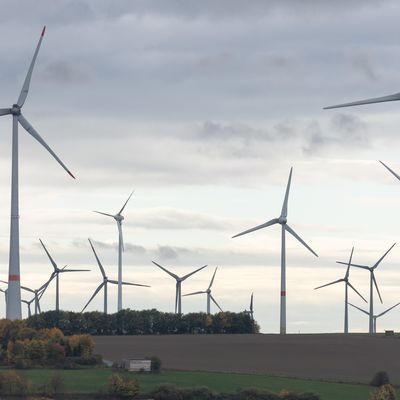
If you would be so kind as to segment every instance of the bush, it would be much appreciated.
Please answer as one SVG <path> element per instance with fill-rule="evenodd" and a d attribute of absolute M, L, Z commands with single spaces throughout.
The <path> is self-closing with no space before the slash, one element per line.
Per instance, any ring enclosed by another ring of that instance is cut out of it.
<path fill-rule="evenodd" d="M 162 363 L 160 358 L 156 356 L 152 356 L 151 358 L 150 356 L 151 364 L 151 372 L 154 373 L 160 373 L 161 371 L 161 367 Z"/>
<path fill-rule="evenodd" d="M 27 379 L 14 370 L 12 370 L 0 374 L 0 393 L 4 395 L 25 395 L 30 392 L 31 386 L 31 381 Z"/>
<path fill-rule="evenodd" d="M 312 393 L 302 393 L 298 394 L 290 391 L 284 390 L 282 390 L 279 394 L 279 398 L 286 400 L 320 400 L 320 396 L 318 394 Z"/>
<path fill-rule="evenodd" d="M 396 400 L 396 392 L 392 385 L 388 384 L 384 384 L 379 387 L 378 388 L 375 392 L 372 397 L 372 400 Z"/>
<path fill-rule="evenodd" d="M 216 394 L 212 390 L 207 387 L 198 387 L 200 388 L 196 388 L 184 389 L 182 390 L 182 394 L 183 400 L 212 400 L 216 398 Z"/>
<path fill-rule="evenodd" d="M 183 394 L 181 390 L 175 386 L 170 384 L 163 384 L 161 385 L 157 385 L 150 393 L 150 397 L 154 399 L 155 400 L 183 400 Z"/>
<path fill-rule="evenodd" d="M 263 390 L 256 388 L 246 388 L 241 390 L 236 393 L 235 398 L 237 400 L 279 400 L 280 398 L 279 396 L 269 391 Z"/>
<path fill-rule="evenodd" d="M 57 372 L 53 374 L 53 375 L 49 380 L 48 382 L 47 382 L 39 388 L 41 392 L 45 395 L 52 396 L 57 394 L 62 393 L 62 392 L 64 388 L 64 377 L 61 373 Z"/>
<path fill-rule="evenodd" d="M 139 391 L 139 386 L 137 380 L 126 376 L 122 376 L 119 374 L 114 373 L 109 377 L 108 382 L 108 387 L 107 387 L 109 394 L 119 397 L 131 397 L 137 395 Z"/>
<path fill-rule="evenodd" d="M 384 371 L 380 371 L 378 372 L 377 372 L 370 382 L 370 385 L 375 387 L 379 387 L 390 383 L 388 374 Z"/>

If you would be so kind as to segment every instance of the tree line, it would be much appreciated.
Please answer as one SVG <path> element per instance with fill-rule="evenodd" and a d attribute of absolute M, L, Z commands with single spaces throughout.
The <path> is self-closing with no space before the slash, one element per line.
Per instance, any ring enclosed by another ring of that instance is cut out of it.
<path fill-rule="evenodd" d="M 160 334 L 190 334 L 197 333 L 218 334 L 231 333 L 235 334 L 244 333 L 259 333 L 259 325 L 246 313 L 221 312 L 213 315 L 204 313 L 191 313 L 179 315 L 178 314 L 161 312 L 154 309 L 138 311 L 126 309 L 113 314 L 105 314 L 97 311 L 81 313 L 64 311 L 48 311 L 30 317 L 26 320 L 27 326 L 38 329 L 58 327 L 66 335 L 80 334 L 85 333 L 92 335 L 137 335 Z"/>

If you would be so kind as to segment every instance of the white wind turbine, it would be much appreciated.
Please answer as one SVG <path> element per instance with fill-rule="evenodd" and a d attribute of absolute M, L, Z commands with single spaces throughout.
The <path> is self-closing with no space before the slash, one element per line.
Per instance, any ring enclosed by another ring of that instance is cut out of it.
<path fill-rule="evenodd" d="M 354 288 L 354 287 L 349 281 L 349 273 L 353 254 L 354 250 L 354 246 L 351 251 L 350 257 L 348 263 L 347 269 L 344 278 L 342 278 L 324 285 L 315 288 L 314 291 L 315 290 L 332 285 L 343 282 L 345 283 L 345 303 L 344 308 L 345 306 L 344 319 L 344 333 L 347 334 L 348 332 L 348 287 L 349 287 L 359 296 L 366 302 L 368 301 Z"/>
<path fill-rule="evenodd" d="M 221 312 L 223 312 L 223 311 L 212 295 L 211 290 L 218 267 L 216 267 L 208 288 L 204 291 L 200 291 L 189 293 L 182 296 L 188 296 L 200 294 L 206 294 L 207 296 L 207 314 L 210 314 L 211 301 L 216 305 Z"/>
<path fill-rule="evenodd" d="M 62 268 L 59 268 L 45 246 L 41 240 L 42 239 L 39 239 L 41 244 L 47 255 L 54 269 L 54 270 L 51 275 L 50 278 L 45 285 L 43 291 L 42 289 L 42 294 L 46 290 L 51 281 L 55 278 L 56 280 L 56 311 L 59 311 L 59 276 L 61 273 L 74 272 L 87 272 L 91 270 L 85 269 L 66 269 L 67 265 Z"/>
<path fill-rule="evenodd" d="M 104 313 L 107 314 L 108 306 L 107 300 L 108 296 L 107 297 L 108 289 L 108 283 L 114 284 L 118 284 L 118 282 L 114 280 L 110 280 L 107 276 L 98 256 L 90 239 L 88 239 L 92 249 L 98 265 L 103 278 L 103 280 L 100 284 L 95 290 L 91 297 L 84 307 L 81 312 L 83 312 L 103 287 L 104 289 Z M 138 284 L 122 281 L 122 285 L 138 286 L 143 287 L 151 287 L 148 285 Z"/>
<path fill-rule="evenodd" d="M 400 303 L 400 302 L 387 309 L 383 312 L 377 315 L 373 315 L 373 333 L 376 333 L 376 327 L 377 319 L 393 309 L 393 308 L 397 307 Z M 367 315 L 370 316 L 369 312 L 358 307 L 350 303 L 349 303 L 351 306 L 357 309 Z"/>
<path fill-rule="evenodd" d="M 122 310 L 122 253 L 124 250 L 123 238 L 122 227 L 122 222 L 124 219 L 122 213 L 124 209 L 131 197 L 134 191 L 132 191 L 125 203 L 118 213 L 114 215 L 98 211 L 93 211 L 99 214 L 114 218 L 117 224 L 119 234 L 118 238 L 118 305 L 117 307 L 118 311 Z"/>
<path fill-rule="evenodd" d="M 286 240 L 286 231 L 292 235 L 312 253 L 318 257 L 318 256 L 294 230 L 287 224 L 288 202 L 291 180 L 293 167 L 292 169 L 291 167 L 288 181 L 285 195 L 282 210 L 280 216 L 265 223 L 249 229 L 232 237 L 234 238 L 276 224 L 281 224 L 281 279 L 280 302 L 280 334 L 286 334 L 286 248 L 285 244 Z"/>
<path fill-rule="evenodd" d="M 250 299 L 250 303 L 248 312 L 245 308 L 245 310 L 244 313 L 249 315 L 252 321 L 254 321 L 254 311 L 253 307 L 254 305 L 254 301 L 253 294 L 255 293 L 252 293 Z"/>
<path fill-rule="evenodd" d="M 163 267 L 159 264 L 153 261 L 152 262 L 152 263 L 164 271 L 176 280 L 176 284 L 175 305 L 175 313 L 181 314 L 182 313 L 182 309 L 181 298 L 182 297 L 181 286 L 182 282 L 194 274 L 208 266 L 206 265 L 205 265 L 181 277 L 180 277 Z"/>
<path fill-rule="evenodd" d="M 396 101 L 400 100 L 400 93 L 396 93 L 396 94 L 385 96 L 373 98 L 347 103 L 340 104 L 326 107 L 323 108 L 325 109 L 331 109 L 347 107 L 371 104 L 385 102 Z M 398 179 L 400 180 L 400 176 L 397 174 L 391 169 L 381 161 L 379 162 L 391 173 Z"/>
<path fill-rule="evenodd" d="M 365 265 L 351 264 L 350 265 L 355 267 L 367 270 L 370 272 L 370 294 L 369 303 L 370 307 L 369 316 L 369 333 L 372 334 L 374 333 L 374 324 L 373 319 L 374 313 L 373 308 L 374 304 L 373 297 L 373 286 L 375 286 L 377 292 L 381 303 L 383 303 L 375 277 L 374 271 L 382 261 L 395 245 L 397 243 L 394 243 L 383 255 L 372 267 L 366 266 Z M 337 262 L 341 264 L 347 264 L 342 262 Z"/>
<path fill-rule="evenodd" d="M 8 319 L 21 319 L 21 299 L 20 276 L 19 232 L 19 195 L 18 172 L 18 123 L 46 149 L 67 172 L 70 176 L 75 178 L 65 165 L 22 114 L 21 110 L 24 104 L 28 94 L 31 78 L 35 63 L 45 31 L 44 27 L 35 51 L 24 82 L 20 94 L 16 103 L 10 108 L 6 108 L 0 109 L 0 116 L 11 114 L 13 119 L 12 128 L 12 171 L 11 194 L 11 212 L 10 235 L 9 269 L 8 286 L 8 298 L 6 315 Z"/>

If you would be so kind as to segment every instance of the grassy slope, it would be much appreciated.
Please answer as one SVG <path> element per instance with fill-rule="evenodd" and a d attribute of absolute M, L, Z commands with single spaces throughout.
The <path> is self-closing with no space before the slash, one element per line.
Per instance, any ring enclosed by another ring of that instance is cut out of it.
<path fill-rule="evenodd" d="M 218 392 L 233 392 L 238 389 L 248 387 L 255 387 L 277 392 L 284 389 L 300 392 L 314 391 L 320 394 L 323 400 L 367 400 L 372 389 L 367 386 L 335 383 L 296 379 L 272 377 L 260 375 L 232 374 L 226 373 L 166 371 L 159 375 L 141 374 L 132 374 L 139 382 L 141 392 L 148 392 L 157 385 L 165 383 L 174 384 L 180 387 L 193 387 L 206 386 Z M 64 375 L 65 391 L 72 393 L 97 393 L 100 389 L 105 387 L 108 377 L 112 372 L 106 369 L 88 369 L 86 370 L 58 370 Z M 36 389 L 50 378 L 56 372 L 52 370 L 27 370 L 22 373 L 32 380 L 34 389 Z"/>

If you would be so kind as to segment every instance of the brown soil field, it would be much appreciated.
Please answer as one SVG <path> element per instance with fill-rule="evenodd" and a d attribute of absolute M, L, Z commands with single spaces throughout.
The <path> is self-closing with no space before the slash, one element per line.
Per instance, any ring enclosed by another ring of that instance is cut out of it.
<path fill-rule="evenodd" d="M 161 359 L 164 368 L 179 370 L 255 373 L 291 377 L 367 383 L 378 370 L 387 371 L 392 382 L 400 383 L 400 339 L 396 337 L 375 336 L 352 334 L 347 336 L 339 334 L 320 334 L 306 335 L 296 334 L 283 336 L 259 334 L 255 335 L 185 335 L 139 336 L 95 336 L 95 352 L 102 355 L 105 360 L 119 361 L 124 358 L 138 358 L 155 355 Z"/>

